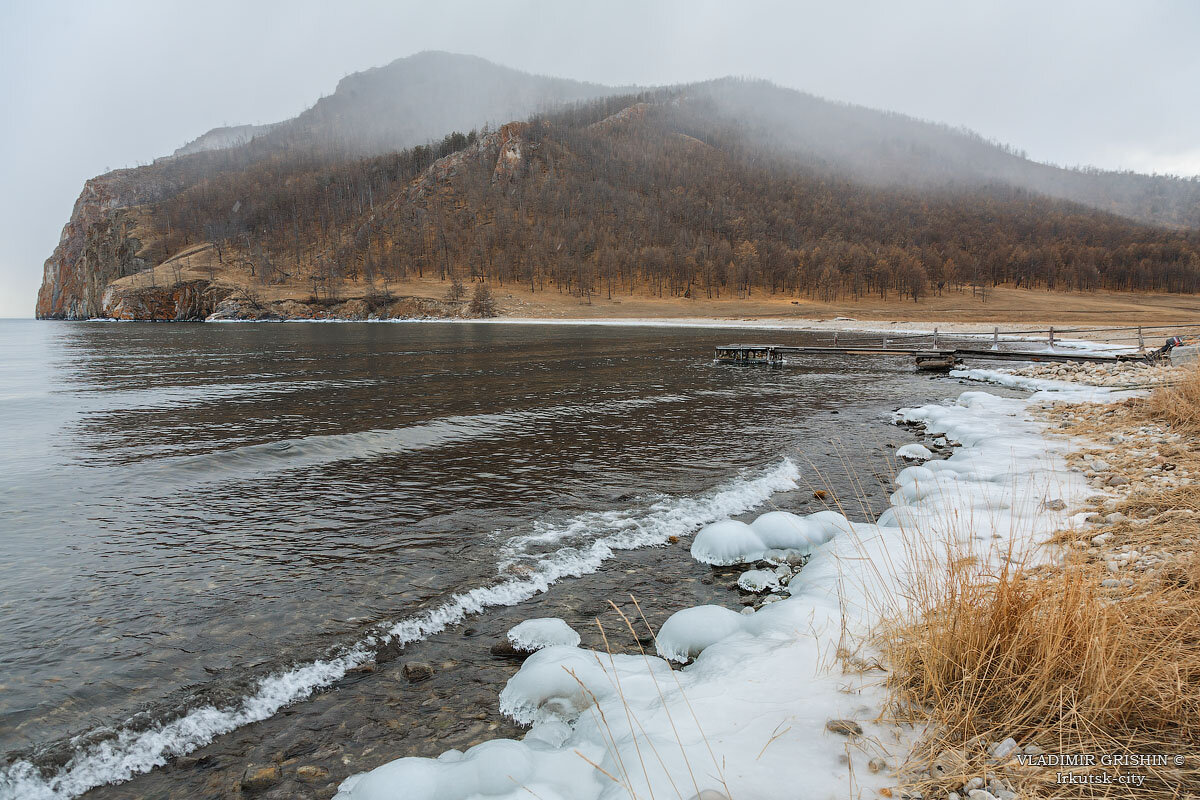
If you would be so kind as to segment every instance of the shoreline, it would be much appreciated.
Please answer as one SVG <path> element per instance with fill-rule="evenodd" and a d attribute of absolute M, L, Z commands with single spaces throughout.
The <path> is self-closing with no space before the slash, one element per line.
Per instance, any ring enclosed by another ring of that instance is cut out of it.
<path fill-rule="evenodd" d="M 1063 400 L 1080 404 L 1128 396 L 1111 388 L 1046 384 L 1026 398 L 1004 398 L 982 391 L 964 391 L 953 405 L 926 406 L 899 411 L 894 421 L 920 425 L 927 444 L 957 445 L 948 459 L 918 457 L 897 475 L 892 508 L 873 525 L 818 515 L 794 518 L 783 532 L 762 517 L 752 525 L 717 522 L 701 530 L 693 540 L 692 557 L 716 565 L 740 563 L 749 569 L 740 580 L 770 593 L 748 618 L 713 605 L 677 611 L 658 632 L 657 653 L 686 663 L 673 684 L 654 677 L 657 661 L 623 661 L 570 647 L 550 646 L 530 659 L 500 696 L 503 708 L 520 722 L 533 725 L 523 739 L 485 743 L 441 765 L 431 759 L 404 759 L 344 781 L 338 800 L 395 800 L 395 790 L 431 770 L 453 784 L 473 769 L 484 786 L 500 778 L 490 772 L 491 754 L 500 752 L 527 765 L 517 782 L 542 796 L 609 797 L 604 774 L 630 796 L 669 789 L 672 770 L 627 767 L 649 743 L 676 740 L 693 775 L 687 742 L 699 734 L 705 744 L 690 756 L 717 769 L 695 788 L 697 797 L 780 796 L 800 780 L 831 796 L 842 796 L 848 783 L 889 796 L 921 735 L 921 728 L 886 721 L 888 698 L 871 632 L 887 619 L 905 618 L 912 611 L 903 599 L 910 580 L 934 579 L 960 553 L 980 560 L 985 572 L 1011 562 L 1013 552 L 1032 553 L 1043 564 L 1051 558 L 1044 548 L 1058 532 L 1084 525 L 1077 508 L 1090 501 L 1092 489 L 1068 463 L 1072 442 L 1051 436 L 1040 410 Z M 786 567 L 790 546 L 812 553 L 798 572 Z M 559 667 L 575 673 L 583 690 L 551 679 Z M 760 720 L 743 720 L 738 709 L 746 704 L 759 708 Z M 695 730 L 680 733 L 675 720 L 691 713 Z M 570 751 L 585 757 L 565 768 L 556 754 Z M 623 714 L 638 721 L 627 728 L 603 722 Z M 1015 796 L 1009 784 L 996 783 L 994 797 Z M 433 800 L 447 796 L 432 790 L 407 797 Z M 764 540 L 768 562 L 788 572 L 771 572 L 762 564 Z M 799 773 L 790 752 L 808 755 Z M 618 697 L 603 686 L 624 686 Z M 786 591 L 769 577 L 786 580 Z M 593 703 L 601 716 L 585 712 Z"/>
<path fill-rule="evenodd" d="M 1104 398 L 1111 399 L 1116 396 L 1111 389 L 1107 389 L 1094 387 L 1081 387 L 1077 385 L 1072 386 L 1071 384 L 1061 385 L 1052 385 L 1044 379 L 1030 376 L 1020 388 L 1034 390 L 1059 389 L 1063 397 L 1074 395 L 1077 399 L 1081 399 L 1087 401 L 1098 398 Z M 933 406 L 927 406 L 916 409 L 909 409 L 909 411 L 914 411 L 918 412 L 917 416 L 906 420 L 912 422 L 917 422 L 921 421 L 921 413 L 925 414 L 926 433 L 929 434 L 930 430 L 929 424 L 931 420 L 930 414 L 936 416 L 938 412 L 928 411 L 923 411 L 923 409 L 933 409 Z M 857 690 L 861 696 L 870 696 L 873 692 L 877 696 L 874 677 L 868 675 L 869 680 L 863 681 Z M 773 606 L 781 600 L 789 598 L 780 598 L 777 591 L 772 591 L 769 593 L 764 593 L 761 597 L 768 598 L 775 598 L 765 602 L 758 602 L 754 605 L 760 611 L 768 605 Z M 802 585 L 811 579 L 813 584 L 819 585 L 820 574 L 814 574 L 823 569 L 828 569 L 818 562 L 803 580 L 798 583 Z M 888 769 L 895 765 L 899 759 L 895 753 L 890 752 L 886 754 L 874 754 L 866 761 L 872 761 L 878 758 L 888 763 Z M 1006 408 L 1024 408 L 1028 409 L 1033 407 L 1032 397 L 1015 401 L 1015 406 L 1008 402 L 1000 403 Z M 898 495 L 903 495 L 918 484 L 910 480 L 906 483 L 900 483 L 898 479 L 897 483 L 898 487 L 897 492 Z M 855 768 L 862 767 L 873 776 L 877 772 L 887 770 L 876 770 L 871 768 L 870 763 L 858 764 Z M 843 734 L 835 733 L 831 736 L 825 736 L 826 740 L 831 738 L 835 741 L 841 742 L 843 740 L 835 738 L 838 736 L 843 736 Z M 925 499 L 919 496 L 913 497 L 904 497 L 905 501 L 913 500 L 920 501 Z M 557 320 L 548 320 L 544 322 L 534 323 L 537 324 L 558 324 Z M 806 568 L 794 573 L 795 576 L 800 576 L 805 574 Z M 926 435 L 927 443 L 937 444 L 929 441 L 938 437 Z M 962 398 L 974 393 L 969 391 L 963 393 L 960 397 L 960 403 Z M 851 742 L 855 741 L 858 734 L 846 738 Z M 960 441 L 960 447 L 955 449 L 956 452 L 960 451 L 961 446 L 977 446 L 975 445 L 963 445 Z M 350 794 L 346 797 L 352 797 L 357 800 L 359 794 Z M 913 469 L 921 469 L 930 470 L 929 465 Z M 880 785 L 883 789 L 892 784 L 884 783 Z M 840 719 L 844 719 L 841 717 L 829 717 L 828 720 Z M 374 800 L 375 795 L 362 795 Z M 967 407 L 969 412 L 978 411 L 978 409 L 970 410 L 969 403 Z M 770 657 L 770 653 L 766 654 L 758 654 L 764 657 Z M 861 547 L 861 542 L 853 547 L 856 549 Z M 863 527 L 858 523 L 851 523 L 852 526 L 858 526 Z M 850 556 L 849 552 L 843 553 L 843 557 Z M 806 702 L 811 701 L 811 698 L 804 698 Z M 855 722 L 861 727 L 863 722 Z M 1045 391 L 1038 391 L 1039 394 L 1045 394 Z M 854 538 L 861 538 L 856 533 Z M 510 710 L 517 707 L 510 705 Z M 844 320 L 841 322 L 852 322 L 849 320 Z M 1043 433 L 1047 433 L 1046 432 L 1043 425 Z M 936 408 L 945 408 L 943 405 Z M 753 567 L 755 565 L 751 564 L 747 566 Z M 719 642 L 714 642 L 711 644 L 719 644 Z M 1061 389 L 1067 389 L 1063 393 Z M 755 631 L 759 634 L 763 631 Z M 1009 410 L 1003 413 L 1008 414 Z M 974 421 L 978 423 L 978 418 Z M 816 722 L 821 722 L 821 720 L 816 720 Z M 825 733 L 830 733 L 827 729 Z M 966 414 L 969 418 L 970 413 Z M 504 320 L 503 322 L 508 322 L 508 320 Z M 1063 460 L 1069 460 L 1068 457 Z M 839 582 L 842 577 L 839 576 Z M 644 669 L 643 666 L 638 669 Z M 882 704 L 879 709 L 882 710 Z M 555 795 L 546 795 L 550 797 Z M 866 783 L 870 783 L 869 779 Z M 502 322 L 499 320 L 495 322 Z"/>
<path fill-rule="evenodd" d="M 892 321 L 879 323 L 889 327 L 875 327 L 868 321 L 846 318 L 827 319 L 819 318 L 779 318 L 745 319 L 689 317 L 685 318 L 541 318 L 535 317 L 435 318 L 412 318 L 362 319 L 326 318 L 258 319 L 227 319 L 205 320 L 204 324 L 390 324 L 506 325 L 692 329 L 701 330 L 732 330 L 801 333 L 899 334 L 910 336 L 930 336 L 935 334 L 968 339 L 991 340 L 996 336 L 1005 342 L 1043 342 L 1043 338 L 1028 335 L 1028 324 L 1017 322 L 993 325 L 993 331 L 987 331 L 972 323 Z M 1062 338 L 1062 334 L 1071 334 L 1068 328 L 1056 335 L 1055 346 L 1060 349 L 1129 352 L 1137 350 L 1134 346 L 1107 342 L 1099 336 L 1104 331 L 1089 329 L 1085 331 L 1097 338 L 1085 339 Z M 95 318 L 86 320 L 49 320 L 56 322 L 124 323 L 173 323 L 166 320 L 134 320 L 107 318 Z"/>
<path fill-rule="evenodd" d="M 928 330 L 936 326 L 949 332 L 1035 329 L 1190 324 L 1200 312 L 1200 301 L 1196 295 L 1098 290 L 1088 292 L 1017 288 L 1010 285 L 989 286 L 984 293 L 952 289 L 926 296 L 916 303 L 866 296 L 820 301 L 804 294 L 756 293 L 751 296 L 661 296 L 643 286 L 632 292 L 585 298 L 547 286 L 535 291 L 525 284 L 478 284 L 490 287 L 493 303 L 489 311 L 501 319 L 622 324 L 627 321 L 693 324 L 758 325 L 789 328 L 838 327 L 846 320 L 871 330 Z M 141 302 L 112 302 L 98 310 L 107 317 L 145 321 L 302 320 L 333 319 L 351 321 L 431 319 L 478 319 L 490 316 L 488 311 L 472 310 L 467 300 L 449 300 L 450 281 L 413 276 L 381 286 L 360 281 L 342 286 L 334 297 L 317 298 L 307 289 L 291 284 L 267 285 L 212 278 L 195 270 L 178 278 L 163 274 L 154 281 L 156 295 Z M 139 280 L 137 275 L 124 278 L 111 286 Z M 209 287 L 197 295 L 197 287 Z"/>
<path fill-rule="evenodd" d="M 206 775 L 210 777 L 220 774 L 224 778 L 231 778 L 226 762 L 229 756 L 231 743 L 235 742 L 243 744 L 243 752 L 248 754 L 253 751 L 247 743 L 253 743 L 253 750 L 259 750 L 267 735 L 271 735 L 270 746 L 276 753 L 291 753 L 292 743 L 282 746 L 275 743 L 284 737 L 280 727 L 289 723 L 294 725 L 296 720 L 301 717 L 312 719 L 312 714 L 306 708 L 311 705 L 315 709 L 322 708 L 327 709 L 345 707 L 345 702 L 334 701 L 333 696 L 343 694 L 343 683 L 339 683 L 337 692 L 326 693 L 330 701 L 315 702 L 311 699 L 296 704 L 277 716 L 279 721 L 270 724 L 256 723 L 254 727 L 246 730 L 244 734 L 230 734 L 221 741 L 192 754 L 178 758 L 168 758 L 166 765 L 153 770 L 154 777 L 147 780 L 137 779 L 135 783 L 124 784 L 115 788 L 102 787 L 86 793 L 86 797 L 121 797 L 126 796 L 123 792 L 133 793 L 145 790 L 147 786 L 173 790 L 176 785 L 187 786 L 195 789 L 198 781 Z M 406 688 L 400 698 L 408 698 L 407 702 L 411 702 L 411 698 L 423 699 L 429 687 L 437 687 L 439 679 L 436 677 L 416 691 L 394 676 L 399 672 L 402 663 L 398 660 L 391 664 L 377 663 L 372 670 L 352 670 L 345 680 L 345 684 L 353 685 L 362 682 L 372 682 L 383 685 L 369 694 L 373 702 L 380 701 L 380 697 L 388 687 L 398 684 Z M 447 630 L 444 635 L 439 635 L 440 643 L 435 647 L 431 645 L 406 654 L 402 658 L 406 659 L 411 658 L 428 662 L 441 669 L 440 665 L 448 658 L 444 655 L 433 655 L 430 651 L 440 649 L 441 653 L 447 653 L 445 641 L 457 641 L 459 646 L 475 649 L 479 649 L 479 639 L 469 644 L 460 637 L 468 635 L 462 632 L 462 628 L 479 628 L 487 631 L 488 625 L 481 624 L 481 619 L 476 618 L 465 623 L 456 630 Z M 650 599 L 656 597 L 655 593 L 646 590 L 646 583 L 654 583 L 657 579 L 653 577 L 656 573 L 652 565 L 654 559 L 664 557 L 662 551 L 652 547 L 646 549 L 644 556 L 636 556 L 632 559 L 635 565 L 645 573 L 646 577 L 627 584 L 618 581 L 613 589 L 612 579 L 621 577 L 621 571 L 617 570 L 606 579 L 614 597 L 620 597 L 623 587 L 642 587 L 638 592 L 638 596 Z M 477 743 L 460 735 L 446 737 L 447 729 L 439 725 L 432 725 L 434 732 L 430 733 L 425 741 L 425 746 L 414 752 L 414 737 L 409 737 L 404 749 L 397 751 L 386 745 L 374 745 L 378 752 L 393 756 L 405 754 L 405 750 L 410 753 L 425 755 L 430 754 L 430 742 L 446 742 L 438 746 L 439 750 L 445 747 L 464 747 Z M 870 413 L 855 423 L 861 430 L 874 425 L 873 420 L 891 411 L 893 407 L 890 397 L 879 398 L 879 403 L 872 403 Z M 814 501 L 812 493 L 808 492 L 787 500 L 788 507 L 803 507 L 805 502 L 813 503 L 813 508 L 822 508 L 822 502 Z M 344 740 L 346 744 L 344 753 L 345 757 L 353 757 L 362 753 L 363 749 L 352 734 L 348 734 Z M 335 779 L 345 778 L 347 773 L 343 770 L 344 765 L 325 763 L 319 760 L 328 756 L 321 756 L 312 760 L 326 767 Z M 700 567 L 683 554 L 674 552 L 674 548 L 670 548 L 670 558 L 684 565 L 679 569 L 690 570 Z M 379 708 L 383 712 L 372 715 L 373 721 L 381 719 L 393 705 L 395 698 L 382 699 Z M 374 765 L 368 760 L 356 760 L 351 763 L 353 767 L 352 773 Z M 503 681 L 510 676 L 504 675 L 489 694 L 490 705 L 494 706 L 496 693 L 503 685 Z M 686 592 L 683 595 L 684 602 L 713 602 L 710 597 L 698 597 L 693 600 L 690 593 Z M 880 463 L 872 465 L 874 469 L 886 470 L 888 468 L 882 462 L 888 450 L 878 449 Z M 679 601 L 680 597 L 673 597 L 668 594 L 661 608 L 670 609 Z M 729 595 L 728 579 L 716 582 L 718 593 Z M 269 762 L 279 756 L 268 753 L 265 757 L 256 752 L 253 761 L 257 763 L 262 760 Z M 332 795 L 332 791 L 327 794 L 295 794 L 290 797 L 318 797 L 327 798 Z M 538 603 L 534 601 L 521 604 L 523 610 L 515 613 L 528 613 L 528 607 L 538 608 Z M 360 692 L 353 689 L 347 689 L 344 694 L 352 699 L 357 696 L 361 697 Z M 315 766 L 302 753 L 299 757 L 301 766 Z M 120 752 L 109 752 L 112 757 L 108 762 L 109 765 L 117 764 Z M 236 783 L 232 778 L 222 784 L 226 790 L 232 791 L 231 787 L 236 787 Z M 283 764 L 285 780 L 292 777 L 290 764 Z M 826 418 L 831 424 L 837 422 L 848 422 L 843 415 L 842 418 L 830 416 Z M 923 402 L 941 393 L 934 389 L 931 395 L 922 395 L 919 401 Z M 737 602 L 735 594 L 718 600 L 718 602 Z M 492 715 L 489 707 L 489 726 L 498 720 L 498 714 Z M 309 736 L 317 742 L 323 744 L 331 740 L 323 737 Z M 411 719 L 421 720 L 424 712 L 418 709 Z M 167 796 L 164 791 L 161 795 L 153 789 L 146 793 L 151 796 Z M 501 723 L 501 732 L 507 732 L 509 723 Z M 919 382 L 922 386 L 933 385 L 928 381 L 922 378 Z M 615 565 L 626 561 L 625 557 L 613 560 Z M 445 679 L 449 679 L 454 673 L 447 668 Z M 563 614 L 563 610 L 553 610 L 549 613 L 553 615 Z M 400 715 L 399 720 L 407 723 L 410 717 Z M 336 711 L 332 714 L 334 719 L 344 719 Z M 67 752 L 58 764 L 62 764 L 71 753 Z M 155 719 L 166 721 L 172 718 L 159 716 Z M 0 787 L 0 796 L 8 797 L 4 790 Z M 568 587 L 574 582 L 566 580 L 563 587 Z M 599 642 L 591 641 L 590 646 L 595 647 L 599 646 Z M 459 655 L 451 655 L 449 659 L 458 660 Z M 834 486 L 842 486 L 841 491 L 846 491 L 844 485 L 835 483 Z M 419 723 L 429 727 L 428 719 Z M 658 624 L 659 619 L 652 614 L 651 618 Z M 377 674 L 380 676 L 367 678 L 367 674 Z M 572 621 L 576 626 L 588 624 Z M 736 383 L 742 380 L 730 375 Z M 260 740 L 256 739 L 257 734 L 265 737 Z M 879 498 L 886 504 L 886 496 Z M 486 656 L 486 643 L 482 649 Z M 476 708 L 479 708 L 479 701 L 475 700 Z M 305 784 L 304 790 L 313 788 Z M 776 498 L 781 504 L 786 500 Z M 222 764 L 218 768 L 213 761 Z M 292 761 L 290 756 L 283 761 Z M 467 713 L 473 713 L 472 709 L 467 709 Z M 841 414 L 846 415 L 846 411 L 842 409 Z M 23 798 L 28 795 L 16 794 Z M 681 532 L 686 540 L 686 532 Z M 462 731 L 452 731 L 458 735 Z M 463 584 L 468 587 L 476 584 Z M 710 588 L 704 591 L 713 591 L 709 583 Z M 679 571 L 672 568 L 671 573 Z M 897 431 L 902 437 L 904 432 Z M 555 592 L 562 593 L 561 588 Z M 200 759 L 204 761 L 197 766 Z M 236 773 L 241 774 L 240 767 Z M 241 767 L 246 766 L 243 760 Z M 890 435 L 884 438 L 892 439 Z M 504 619 L 510 615 L 504 614 Z M 507 666 L 502 661 L 501 666 Z M 597 585 L 594 581 L 590 585 Z M 340 740 L 334 738 L 335 743 Z M 355 716 L 349 719 L 356 720 Z M 325 749 L 321 747 L 318 752 Z M 496 667 L 491 667 L 494 672 Z"/>
<path fill-rule="evenodd" d="M 26 321 L 70 323 L 235 324 L 280 324 L 284 323 L 339 324 L 512 324 L 582 326 L 716 328 L 808 331 L 831 330 L 851 332 L 932 334 L 935 328 L 948 335 L 974 334 L 991 336 L 994 329 L 1002 335 L 1027 332 L 1031 325 L 1050 326 L 1039 322 L 1008 321 L 1004 322 L 976 321 L 877 319 L 862 319 L 854 317 L 802 317 L 686 316 L 554 317 L 499 315 L 490 317 L 447 317 L 425 316 L 376 318 L 325 317 L 253 318 L 214 318 L 202 320 L 136 319 L 109 317 L 95 317 L 83 319 L 6 318 L 11 321 Z M 1072 327 L 1055 325 L 1056 329 L 1069 334 Z M 1136 326 L 1114 325 L 1108 327 L 1119 329 Z M 1157 330 L 1156 326 L 1144 325 L 1147 330 Z"/>

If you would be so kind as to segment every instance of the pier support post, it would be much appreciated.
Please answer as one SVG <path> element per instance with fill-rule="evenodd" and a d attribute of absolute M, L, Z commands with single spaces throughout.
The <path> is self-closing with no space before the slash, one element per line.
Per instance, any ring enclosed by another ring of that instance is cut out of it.
<path fill-rule="evenodd" d="M 993 336 L 993 341 L 992 350 L 999 350 L 998 343 L 999 345 L 998 332 L 998 326 L 994 327 Z"/>
<path fill-rule="evenodd" d="M 1049 329 L 1048 340 L 1049 346 L 1052 350 L 1055 345 L 1054 327 L 1052 325 Z"/>
<path fill-rule="evenodd" d="M 940 349 L 939 331 L 935 326 L 933 336 L 933 343 L 934 349 Z"/>
<path fill-rule="evenodd" d="M 1142 327 L 1138 326 L 1137 330 L 1138 348 L 1139 352 L 1143 352 L 1145 350 L 1145 346 Z"/>

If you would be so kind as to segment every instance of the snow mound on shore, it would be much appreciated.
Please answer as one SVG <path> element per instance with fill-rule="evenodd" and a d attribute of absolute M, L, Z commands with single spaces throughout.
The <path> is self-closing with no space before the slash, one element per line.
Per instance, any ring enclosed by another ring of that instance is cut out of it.
<path fill-rule="evenodd" d="M 685 609 L 675 613 L 664 623 L 657 636 L 657 651 L 664 659 L 683 663 L 700 654 L 705 648 L 742 630 L 747 617 L 723 607 L 712 605 L 705 605 Z"/>
<path fill-rule="evenodd" d="M 436 759 L 403 759 L 344 781 L 336 800 L 515 800 L 526 797 L 613 800 L 635 796 L 690 797 L 710 788 L 731 797 L 777 799 L 796 797 L 799 786 L 806 798 L 842 798 L 853 792 L 873 797 L 895 780 L 866 768 L 872 757 L 901 758 L 920 732 L 882 722 L 886 693 L 882 672 L 843 671 L 833 655 L 845 641 L 873 630 L 885 615 L 906 613 L 914 582 L 939 573 L 950 558 L 973 556 L 983 569 L 994 568 L 1008 552 L 1043 540 L 1071 522 L 1066 512 L 1043 509 L 1039 501 L 1051 491 L 1069 507 L 1090 493 L 1082 475 L 1068 470 L 1062 458 L 1067 442 L 1047 439 L 1027 408 L 1048 398 L 1042 393 L 1027 401 L 968 391 L 952 405 L 931 405 L 900 411 L 896 418 L 920 423 L 962 445 L 949 459 L 906 469 L 899 475 L 891 509 L 876 524 L 852 523 L 832 511 L 805 516 L 769 513 L 749 525 L 725 519 L 698 533 L 692 553 L 708 564 L 730 564 L 771 552 L 806 549 L 811 559 L 788 583 L 789 597 L 745 616 L 715 605 L 684 609 L 667 618 L 658 635 L 658 651 L 667 658 L 695 661 L 676 671 L 661 657 L 596 652 L 560 644 L 531 655 L 501 693 L 501 710 L 519 722 L 533 726 L 522 742 L 492 742 Z M 853 743 L 826 728 L 828 720 L 854 720 L 864 731 Z"/>
<path fill-rule="evenodd" d="M 484 742 L 464 752 L 452 750 L 435 759 L 419 758 L 402 758 L 388 763 L 370 772 L 356 775 L 343 782 L 338 795 L 373 798 L 405 798 L 409 800 L 456 800 L 469 797 L 508 798 L 529 797 L 526 787 L 544 800 L 570 797 L 570 793 L 555 791 L 556 786 L 565 788 L 581 777 L 576 762 L 581 760 L 573 754 L 559 753 L 544 745 L 502 739 Z"/>
<path fill-rule="evenodd" d="M 920 460 L 922 461 L 931 459 L 933 455 L 931 451 L 923 445 L 916 443 L 911 443 L 900 447 L 896 449 L 895 453 L 898 458 L 909 460 Z"/>
<path fill-rule="evenodd" d="M 833 538 L 838 533 L 852 528 L 844 516 L 832 511 L 824 511 L 808 516 L 800 516 L 789 512 L 773 511 L 762 514 L 751 524 L 730 520 L 724 520 L 707 525 L 699 531 L 693 541 L 691 553 L 696 560 L 715 566 L 723 566 L 774 558 L 783 558 L 790 554 L 810 556 L 814 549 Z"/>
<path fill-rule="evenodd" d="M 619 682 L 624 691 L 633 691 L 644 683 L 660 680 L 670 673 L 670 666 L 661 660 L 621 654 L 599 654 L 589 650 L 559 645 L 548 647 L 533 654 L 500 693 L 500 711 L 520 723 L 530 725 L 547 722 L 572 722 L 598 701 L 604 703 L 618 695 L 617 686 Z"/>
<path fill-rule="evenodd" d="M 507 638 L 517 650 L 532 652 L 556 645 L 577 646 L 581 640 L 581 636 L 563 620 L 559 618 L 536 618 L 523 621 L 507 632 Z"/>

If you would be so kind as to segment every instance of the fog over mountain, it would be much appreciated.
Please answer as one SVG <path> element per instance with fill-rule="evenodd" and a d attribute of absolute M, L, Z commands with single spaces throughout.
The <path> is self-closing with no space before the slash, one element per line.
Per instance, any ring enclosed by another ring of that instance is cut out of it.
<path fill-rule="evenodd" d="M 367 304 L 338 314 L 377 314 L 380 278 L 388 313 L 399 313 L 387 284 L 435 268 L 443 281 L 462 275 L 547 284 L 585 297 L 622 275 L 632 292 L 639 284 L 686 294 L 702 274 L 708 292 L 792 292 L 909 294 L 915 301 L 932 286 L 1009 282 L 1053 288 L 1128 288 L 1192 291 L 1200 284 L 1200 253 L 1192 230 L 1200 223 L 1200 180 L 1057 168 L 1036 163 L 970 132 L 819 98 L 758 80 L 734 79 L 634 90 L 531 75 L 469 56 L 427 51 L 340 81 L 336 91 L 293 119 L 259 127 L 210 131 L 178 154 L 88 181 L 45 271 L 36 314 L 49 318 L 202 319 L 214 313 L 314 315 L 318 302 L 357 295 Z M 266 311 L 258 292 L 288 293 L 288 311 Z M 1113 224 L 1109 213 L 1152 227 Z M 575 218 L 592 220 L 590 229 L 560 223 Z M 252 310 L 230 298 L 239 291 Z"/>
<path fill-rule="evenodd" d="M 1023 152 L 985 139 L 971 130 L 923 121 L 900 114 L 829 101 L 762 81 L 747 82 L 723 80 L 698 86 L 691 94 L 712 100 L 714 112 L 781 152 L 793 154 L 803 163 L 822 164 L 871 184 L 915 186 L 973 186 L 1001 183 L 1057 198 L 1078 202 L 1145 222 L 1171 226 L 1200 227 L 1200 179 L 1142 175 L 1134 172 L 1060 168 L 1031 161 Z"/>
<path fill-rule="evenodd" d="M 915 119 L 906 115 L 827 100 L 760 80 L 718 80 L 657 90 L 711 103 L 711 113 L 740 128 L 748 138 L 794 156 L 809 166 L 823 165 L 876 185 L 970 186 L 998 182 L 1157 224 L 1200 227 L 1200 180 L 1091 169 L 1064 169 L 1031 161 L 1022 151 L 987 140 L 973 131 Z M 376 155 L 439 139 L 447 133 L 497 125 L 586 100 L 634 91 L 631 87 L 611 87 L 525 73 L 474 56 L 429 51 L 343 78 L 336 90 L 293 119 L 273 124 L 214 129 L 176 152 L 176 156 L 204 149 L 230 149 L 255 140 L 259 149 L 301 148 L 345 155 Z"/>
<path fill-rule="evenodd" d="M 746 5 L 662 3 L 571 9 L 524 0 L 506 8 L 466 4 L 451 9 L 363 0 L 335 9 L 305 0 L 286 6 L 216 2 L 184 11 L 138 0 L 119 0 L 110 7 L 7 7 L 3 12 L 4 90 L 14 123 L 3 130 L 2 165 L 6 185 L 17 186 L 0 208 L 0 314 L 26 314 L 36 274 L 84 178 L 104 172 L 106 164 L 148 162 L 169 153 L 227 152 L 260 140 L 235 158 L 256 158 L 275 144 L 366 155 L 440 139 L 451 131 L 498 124 L 553 106 L 641 87 L 696 87 L 728 75 L 771 81 L 758 87 L 709 84 L 715 114 L 742 121 L 747 137 L 761 145 L 774 136 L 774 150 L 876 185 L 984 184 L 995 181 L 1169 226 L 1195 225 L 1193 184 L 1128 175 L 1123 168 L 1190 174 L 1200 170 L 1194 135 L 1200 120 L 1193 104 L 1179 102 L 1200 77 L 1200 60 L 1186 43 L 1200 23 L 1197 7 L 1183 2 L 960 5 L 929 0 L 901 6 L 865 7 L 763 2 Z M 443 62 L 425 85 L 414 60 L 407 70 L 385 66 L 398 56 L 432 49 L 488 55 Z M 1112 165 L 1103 174 L 1055 169 L 1042 163 Z M 138 47 L 105 48 L 103 70 L 95 65 L 100 42 L 138 40 Z M 498 64 L 519 67 L 520 81 Z"/>

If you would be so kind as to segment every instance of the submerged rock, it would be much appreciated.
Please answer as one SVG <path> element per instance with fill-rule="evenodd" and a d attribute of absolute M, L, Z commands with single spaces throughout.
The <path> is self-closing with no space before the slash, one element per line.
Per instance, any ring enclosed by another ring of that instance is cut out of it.
<path fill-rule="evenodd" d="M 433 676 L 434 670 L 432 666 L 423 662 L 408 662 L 403 665 L 402 670 L 404 677 L 410 682 L 418 682 L 426 680 Z"/>
<path fill-rule="evenodd" d="M 506 639 L 494 643 L 488 650 L 495 657 L 523 660 L 529 656 L 532 652 L 519 649 L 511 642 Z"/>
<path fill-rule="evenodd" d="M 296 775 L 299 780 L 310 783 L 324 780 L 329 777 L 329 770 L 321 766 L 309 765 L 304 765 L 296 768 Z"/>
<path fill-rule="evenodd" d="M 251 764 L 246 768 L 241 781 L 241 786 L 244 790 L 257 791 L 265 790 L 279 782 L 281 778 L 280 768 L 276 765 Z"/>

